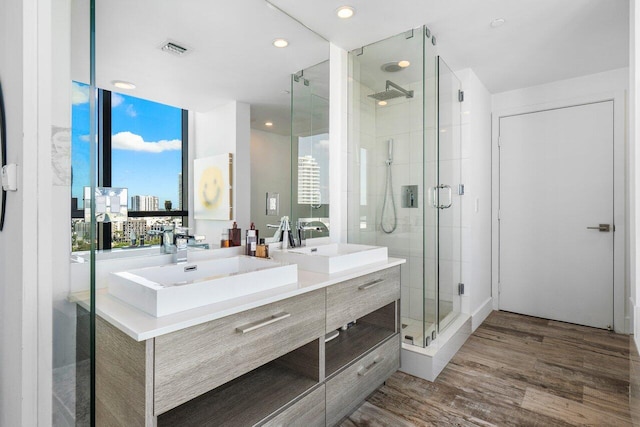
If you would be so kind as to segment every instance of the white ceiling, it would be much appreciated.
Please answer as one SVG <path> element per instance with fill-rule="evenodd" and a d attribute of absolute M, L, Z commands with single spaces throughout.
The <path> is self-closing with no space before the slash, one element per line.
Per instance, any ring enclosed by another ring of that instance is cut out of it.
<path fill-rule="evenodd" d="M 198 111 L 208 111 L 233 99 L 251 104 L 253 127 L 260 128 L 267 119 L 275 122 L 273 132 L 288 134 L 290 75 L 328 59 L 328 40 L 341 47 L 351 50 L 426 24 L 437 38 L 439 52 L 453 69 L 472 68 L 492 93 L 628 66 L 628 0 L 270 0 L 292 17 L 287 16 L 263 0 L 217 1 L 204 0 L 96 0 L 96 66 L 98 87 L 113 89 L 112 80 L 132 81 L 138 86 L 132 95 Z M 71 2 L 74 6 L 72 42 L 73 55 L 72 76 L 75 80 L 88 82 L 88 10 L 83 8 L 89 2 Z M 176 57 L 159 49 L 168 39 L 191 49 L 184 57 Z M 334 10 L 346 3 L 356 8 L 356 14 L 351 20 L 339 20 Z M 270 42 L 279 37 L 287 38 L 291 45 L 285 49 L 275 49 Z M 490 20 L 499 17 L 506 18 L 506 24 L 496 29 L 489 28 Z"/>
<path fill-rule="evenodd" d="M 99 87 L 196 111 L 207 111 L 234 100 L 251 104 L 253 121 L 262 124 L 268 120 L 273 121 L 278 129 L 286 129 L 283 133 L 289 134 L 289 110 L 291 74 L 326 60 L 329 55 L 329 46 L 327 42 L 263 0 L 220 1 L 200 0 L 96 0 L 96 82 Z M 88 2 L 73 2 L 72 79 L 88 83 L 89 67 L 88 44 Z M 168 40 L 190 49 L 184 56 L 176 56 L 159 49 Z M 137 87 L 132 91 L 117 89 L 111 84 L 115 79 L 135 83 Z M 282 49 L 274 48 L 272 43 L 277 37 L 289 40 L 289 47 Z"/>
<path fill-rule="evenodd" d="M 438 52 L 454 70 L 472 68 L 490 91 L 495 93 L 628 66 L 629 1 L 626 0 L 350 0 L 270 0 L 275 4 L 335 44 L 348 50 L 352 50 L 413 28 L 426 24 L 437 38 Z M 348 20 L 338 20 L 334 11 L 345 3 L 356 8 L 356 15 Z M 502 27 L 491 29 L 490 22 L 496 18 L 503 18 L 507 21 Z"/>

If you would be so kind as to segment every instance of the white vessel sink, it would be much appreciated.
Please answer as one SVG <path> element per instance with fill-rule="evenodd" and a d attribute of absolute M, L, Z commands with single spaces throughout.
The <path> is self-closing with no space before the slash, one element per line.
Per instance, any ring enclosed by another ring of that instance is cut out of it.
<path fill-rule="evenodd" d="M 356 244 L 335 243 L 323 245 L 289 249 L 281 251 L 273 251 L 270 256 L 275 259 L 298 264 L 299 269 L 310 271 L 331 274 L 375 263 L 386 262 L 388 257 L 388 252 L 386 247 L 373 246 Z"/>
<path fill-rule="evenodd" d="M 126 302 L 152 315 L 158 317 L 246 295 L 297 282 L 297 266 L 293 264 L 284 264 L 271 260 L 241 255 L 233 257 L 216 259 L 186 264 L 175 264 L 153 267 L 149 267 L 111 273 L 109 279 L 109 293 Z"/>

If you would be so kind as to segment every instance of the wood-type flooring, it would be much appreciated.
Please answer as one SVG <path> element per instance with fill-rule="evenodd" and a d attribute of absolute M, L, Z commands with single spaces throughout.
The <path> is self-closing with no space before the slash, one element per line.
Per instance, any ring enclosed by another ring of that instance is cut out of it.
<path fill-rule="evenodd" d="M 631 426 L 629 403 L 629 336 L 592 328 L 505 312 L 494 311 L 473 334 L 433 383 L 403 373 L 397 372 L 358 409 L 342 423 L 342 427 L 365 426 L 561 426 L 576 425 L 605 426 Z"/>

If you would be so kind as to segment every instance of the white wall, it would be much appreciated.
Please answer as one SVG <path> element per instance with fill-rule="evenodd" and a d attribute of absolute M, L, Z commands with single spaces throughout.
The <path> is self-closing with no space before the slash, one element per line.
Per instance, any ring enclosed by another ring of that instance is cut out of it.
<path fill-rule="evenodd" d="M 640 341 L 638 337 L 640 329 L 640 317 L 638 313 L 640 305 L 638 301 L 640 284 L 637 278 L 637 270 L 640 263 L 640 251 L 637 246 L 639 242 L 637 238 L 637 226 L 640 222 L 638 216 L 640 212 L 636 205 L 638 201 L 637 192 L 640 188 L 639 181 L 640 175 L 637 171 L 637 166 L 640 162 L 640 151 L 637 146 L 638 134 L 637 130 L 640 117 L 638 86 L 640 79 L 640 55 L 635 51 L 640 44 L 640 33 L 637 26 L 640 21 L 640 9 L 634 0 L 630 0 L 630 21 L 629 84 L 628 110 L 629 114 L 628 127 L 628 177 L 629 181 L 628 196 L 629 215 L 628 250 L 629 270 L 628 281 L 630 288 L 631 317 L 636 348 L 640 350 Z"/>
<path fill-rule="evenodd" d="M 640 110 L 638 106 L 639 96 L 637 92 L 640 78 L 640 55 L 637 54 L 636 49 L 640 44 L 640 31 L 638 31 L 638 23 L 640 23 L 640 9 L 634 0 L 630 0 L 630 28 L 629 77 L 629 106 L 628 135 L 629 139 L 628 150 L 628 203 L 629 208 L 628 257 L 629 266 L 628 279 L 630 286 L 630 310 L 635 348 L 631 348 L 630 363 L 630 409 L 633 425 L 640 425 L 640 357 L 638 357 L 638 349 L 640 349 L 640 328 L 638 310 L 639 285 L 637 278 L 637 269 L 640 253 L 637 247 L 638 243 L 637 232 L 638 216 L 640 212 L 636 205 L 638 200 L 637 192 L 640 187 L 637 180 L 640 179 L 640 174 L 637 173 L 637 166 L 640 162 L 640 152 L 637 148 L 637 132 Z"/>
<path fill-rule="evenodd" d="M 47 1 L 25 0 L 8 0 L 0 3 L 0 77 L 3 86 L 6 110 L 7 132 L 7 162 L 18 164 L 18 191 L 7 194 L 7 206 L 4 229 L 0 234 L 0 337 L 0 426 L 25 426 L 46 425 L 50 423 L 51 381 L 51 338 L 50 334 L 51 314 L 51 218 L 45 217 L 51 202 L 51 159 L 50 155 L 51 121 L 51 58 L 51 5 Z"/>
<path fill-rule="evenodd" d="M 7 197 L 7 208 L 5 212 L 5 228 L 0 234 L 0 311 L 0 425 L 8 427 L 22 425 L 21 401 L 23 389 L 22 385 L 23 355 L 21 348 L 22 340 L 22 312 L 23 308 L 22 291 L 22 226 L 22 201 L 19 193 L 9 193 Z M 0 15 L 2 22 L 0 29 L 1 48 L 0 53 L 0 78 L 3 88 L 7 125 L 7 157 L 9 162 L 22 163 L 21 141 L 24 101 L 22 96 L 23 76 L 22 32 L 24 24 L 22 18 L 22 5 L 20 0 L 0 2 Z"/>
<path fill-rule="evenodd" d="M 233 153 L 233 219 L 238 222 L 238 227 L 244 230 L 250 225 L 251 203 L 250 191 L 251 187 L 250 132 L 250 105 L 240 102 L 232 101 L 207 113 L 190 113 L 189 119 L 191 131 L 189 141 L 189 163 L 193 166 L 193 160 L 225 153 Z M 206 236 L 206 241 L 214 245 L 219 245 L 222 230 L 231 227 L 233 221 L 193 220 L 193 192 L 189 190 L 189 205 L 190 219 L 189 223 L 193 233 Z M 189 187 L 193 189 L 193 168 L 189 168 Z"/>
<path fill-rule="evenodd" d="M 277 224 L 283 215 L 288 215 L 291 210 L 291 171 L 290 167 L 291 147 L 291 141 L 290 137 L 251 128 L 251 219 L 255 224 L 261 238 L 267 238 L 273 236 L 274 230 L 267 229 L 266 224 Z M 274 216 L 265 216 L 267 192 L 279 193 L 280 207 L 280 215 Z"/>
<path fill-rule="evenodd" d="M 331 201 L 330 208 L 330 237 L 332 242 L 346 242 L 348 225 L 347 218 L 347 199 L 348 195 L 347 174 L 348 140 L 347 136 L 348 92 L 348 55 L 347 51 L 335 45 L 330 43 L 330 124 L 330 197 Z"/>
<path fill-rule="evenodd" d="M 505 92 L 493 95 L 492 100 L 493 121 L 492 126 L 493 189 L 494 193 L 492 222 L 493 232 L 493 254 L 492 281 L 493 295 L 498 296 L 497 280 L 498 276 L 498 233 L 497 211 L 498 193 L 498 152 L 497 148 L 498 118 L 503 115 L 567 106 L 610 99 L 614 99 L 614 187 L 619 190 L 615 194 L 615 212 L 616 236 L 620 236 L 615 242 L 615 251 L 624 255 L 615 258 L 614 270 L 623 274 L 617 274 L 614 286 L 614 318 L 616 331 L 621 332 L 628 330 L 629 317 L 627 300 L 629 293 L 628 283 L 624 283 L 629 277 L 629 264 L 625 265 L 625 251 L 626 219 L 629 218 L 628 203 L 625 207 L 627 185 L 624 172 L 628 165 L 625 164 L 626 138 L 626 119 L 627 115 L 626 96 L 628 85 L 629 69 L 623 68 L 542 85 Z M 494 308 L 498 309 L 498 298 L 494 298 Z"/>
<path fill-rule="evenodd" d="M 470 68 L 455 72 L 461 81 L 464 94 L 464 100 L 461 107 L 462 113 L 461 145 L 462 169 L 462 182 L 465 186 L 465 194 L 462 199 L 462 281 L 465 285 L 465 295 L 462 301 L 462 311 L 472 315 L 472 330 L 476 329 L 493 308 L 490 303 L 492 295 L 491 284 L 491 94 Z"/>

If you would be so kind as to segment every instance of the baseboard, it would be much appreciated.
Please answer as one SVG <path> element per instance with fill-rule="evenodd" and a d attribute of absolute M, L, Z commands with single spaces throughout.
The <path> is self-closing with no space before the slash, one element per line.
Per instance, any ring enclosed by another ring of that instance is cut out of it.
<path fill-rule="evenodd" d="M 489 296 L 485 301 L 479 308 L 472 313 L 471 317 L 472 321 L 471 326 L 472 324 L 472 332 L 474 332 L 484 321 L 491 313 L 494 310 L 493 305 L 493 299 Z"/>

